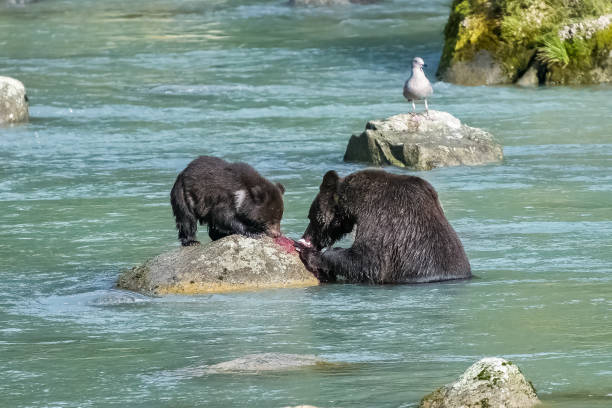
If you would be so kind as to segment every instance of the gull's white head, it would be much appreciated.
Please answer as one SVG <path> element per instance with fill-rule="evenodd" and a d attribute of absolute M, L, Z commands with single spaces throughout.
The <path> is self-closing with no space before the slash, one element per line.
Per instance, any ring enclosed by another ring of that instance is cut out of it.
<path fill-rule="evenodd" d="M 412 66 L 413 70 L 416 69 L 421 69 L 422 71 L 422 67 L 426 67 L 427 66 L 424 62 L 422 58 L 418 57 L 415 57 L 412 62 Z"/>

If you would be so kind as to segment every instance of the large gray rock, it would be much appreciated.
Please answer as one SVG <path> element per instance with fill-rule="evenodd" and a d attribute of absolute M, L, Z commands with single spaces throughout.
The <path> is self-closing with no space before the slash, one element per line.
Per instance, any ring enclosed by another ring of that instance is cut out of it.
<path fill-rule="evenodd" d="M 269 237 L 255 239 L 237 235 L 233 235 L 201 246 L 183 247 L 165 253 L 147 261 L 143 264 L 122 273 L 118 281 L 118 287 L 142 293 L 158 295 L 173 294 L 192 294 L 215 293 L 261 289 L 268 288 L 303 287 L 318 285 L 319 281 L 304 267 L 297 253 L 292 248 L 282 247 Z"/>
<path fill-rule="evenodd" d="M 229 361 L 209 366 L 207 370 L 208 373 L 234 373 L 238 372 L 249 373 L 255 373 L 265 371 L 284 371 L 293 370 L 320 364 L 326 364 L 325 361 L 313 355 L 284 354 L 280 353 L 261 353 L 259 354 L 252 354 Z"/>
<path fill-rule="evenodd" d="M 483 130 L 464 125 L 456 118 L 449 113 L 437 111 L 429 111 L 429 117 L 425 114 L 399 114 L 383 120 L 375 120 L 367 122 L 365 131 L 358 136 L 354 135 L 350 138 L 344 158 L 345 161 L 367 162 L 376 165 L 389 165 L 412 168 L 416 170 L 428 170 L 438 167 L 465 165 L 477 165 L 502 161 L 503 151 L 501 145 L 497 143 L 489 133 Z"/>
<path fill-rule="evenodd" d="M 532 384 L 526 380 L 518 367 L 514 364 L 501 358 L 484 358 L 468 368 L 458 380 L 439 389 L 424 397 L 419 408 L 528 408 L 540 403 Z"/>
<path fill-rule="evenodd" d="M 516 85 L 523 87 L 535 87 L 539 85 L 538 71 L 534 66 L 530 66 L 524 74 L 516 81 Z"/>
<path fill-rule="evenodd" d="M 24 122 L 29 119 L 28 106 L 28 102 L 24 85 L 19 81 L 13 78 L 0 76 L 0 124 Z"/>
<path fill-rule="evenodd" d="M 510 83 L 511 79 L 504 71 L 501 66 L 492 56 L 487 50 L 479 50 L 472 59 L 465 61 L 453 61 L 447 69 L 439 76 L 443 81 L 456 84 L 472 86 Z"/>

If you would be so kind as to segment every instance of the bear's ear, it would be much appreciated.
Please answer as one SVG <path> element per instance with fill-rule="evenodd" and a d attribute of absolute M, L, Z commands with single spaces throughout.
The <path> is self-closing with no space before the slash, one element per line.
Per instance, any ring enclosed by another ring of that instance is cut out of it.
<path fill-rule="evenodd" d="M 277 188 L 280 190 L 282 196 L 285 192 L 285 187 L 280 183 L 276 183 Z"/>
<path fill-rule="evenodd" d="M 337 173 L 333 170 L 330 170 L 324 175 L 323 180 L 320 186 L 320 190 L 321 192 L 330 190 L 334 191 L 338 188 L 337 187 L 339 181 L 339 177 Z"/>

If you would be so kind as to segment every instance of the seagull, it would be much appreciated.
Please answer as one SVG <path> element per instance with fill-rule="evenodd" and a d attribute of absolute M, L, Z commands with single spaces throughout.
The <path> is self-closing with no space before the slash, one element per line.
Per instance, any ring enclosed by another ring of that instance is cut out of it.
<path fill-rule="evenodd" d="M 427 66 L 421 57 L 415 57 L 412 62 L 412 71 L 411 75 L 404 85 L 403 92 L 404 97 L 410 102 L 412 103 L 413 113 L 416 113 L 415 100 L 424 100 L 427 115 L 429 115 L 427 100 L 427 98 L 433 94 L 433 89 L 430 82 L 425 75 L 422 67 Z"/>

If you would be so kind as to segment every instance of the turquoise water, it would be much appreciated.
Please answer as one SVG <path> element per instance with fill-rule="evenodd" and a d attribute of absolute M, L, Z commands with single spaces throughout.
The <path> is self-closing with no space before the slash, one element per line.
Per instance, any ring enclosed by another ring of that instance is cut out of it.
<path fill-rule="evenodd" d="M 306 213 L 323 174 L 332 168 L 344 175 L 364 167 L 341 162 L 349 136 L 362 130 L 367 120 L 408 111 L 400 91 L 413 55 L 428 61 L 430 79 L 437 68 L 449 1 L 385 1 L 378 5 L 332 9 L 292 9 L 277 1 L 137 1 L 47 0 L 16 8 L 0 2 L 0 73 L 24 81 L 31 101 L 31 123 L 0 130 L 0 407 L 277 407 L 307 403 L 323 407 L 416 407 L 421 396 L 454 379 L 481 356 L 502 356 L 518 363 L 549 407 L 612 407 L 612 86 L 569 88 L 462 87 L 436 82 L 431 108 L 450 112 L 468 124 L 490 130 L 506 147 L 502 165 L 449 168 L 419 173 L 437 188 L 448 217 L 463 241 L 477 277 L 469 282 L 379 287 L 347 285 L 209 296 L 149 298 L 112 289 L 119 271 L 178 245 L 169 203 L 169 191 L 178 172 L 196 155 L 209 154 L 249 162 L 266 176 L 287 186 L 283 232 L 297 239 L 307 225 Z M 201 367 L 258 352 L 313 354 L 344 364 L 339 367 L 260 375 L 204 374 Z"/>

